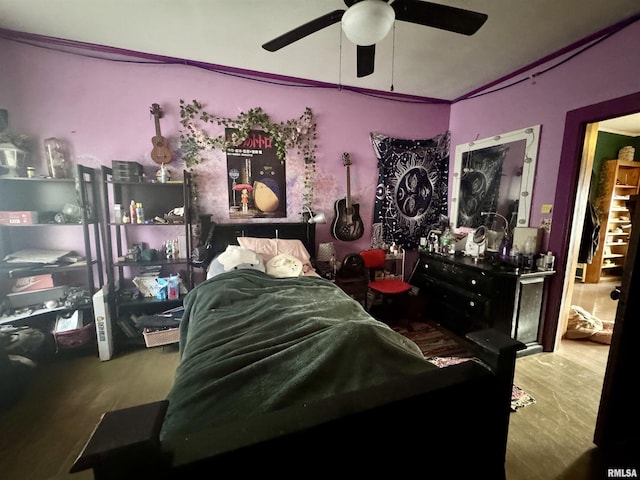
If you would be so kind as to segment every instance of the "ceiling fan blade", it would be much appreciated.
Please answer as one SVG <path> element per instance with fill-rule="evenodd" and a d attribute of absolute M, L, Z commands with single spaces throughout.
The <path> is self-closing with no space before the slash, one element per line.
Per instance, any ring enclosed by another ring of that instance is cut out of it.
<path fill-rule="evenodd" d="M 473 35 L 484 24 L 488 17 L 486 14 L 444 5 L 418 0 L 397 0 L 391 4 L 396 14 L 396 20 L 432 27 L 466 35 Z"/>
<path fill-rule="evenodd" d="M 375 43 L 374 45 L 364 46 L 357 45 L 357 77 L 364 77 L 369 75 L 374 72 L 375 55 Z"/>
<path fill-rule="evenodd" d="M 272 52 L 276 51 L 295 42 L 320 30 L 336 23 L 340 22 L 345 10 L 336 10 L 317 18 L 298 27 L 262 45 L 265 50 Z"/>

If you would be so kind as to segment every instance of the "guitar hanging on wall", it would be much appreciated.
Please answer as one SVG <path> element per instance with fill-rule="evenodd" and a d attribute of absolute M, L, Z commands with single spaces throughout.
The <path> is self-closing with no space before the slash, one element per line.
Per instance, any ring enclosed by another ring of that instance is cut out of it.
<path fill-rule="evenodd" d="M 172 159 L 172 156 L 168 140 L 162 136 L 160 128 L 160 119 L 162 116 L 162 110 L 158 103 L 153 103 L 150 111 L 154 118 L 155 122 L 155 135 L 152 139 L 153 148 L 151 152 L 151 156 L 152 160 L 159 164 L 163 164 L 170 163 Z"/>
<path fill-rule="evenodd" d="M 362 220 L 359 214 L 359 204 L 351 202 L 350 193 L 350 169 L 351 161 L 348 153 L 342 153 L 343 164 L 346 168 L 346 175 L 347 183 L 346 198 L 340 199 L 336 201 L 334 206 L 335 216 L 333 221 L 331 230 L 332 236 L 338 240 L 345 241 L 353 241 L 361 238 L 364 232 L 364 228 Z"/>

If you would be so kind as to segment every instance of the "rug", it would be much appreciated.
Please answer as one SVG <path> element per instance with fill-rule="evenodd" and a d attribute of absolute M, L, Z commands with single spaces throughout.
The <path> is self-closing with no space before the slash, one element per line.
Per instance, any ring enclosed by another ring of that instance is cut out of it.
<path fill-rule="evenodd" d="M 474 360 L 472 352 L 459 343 L 453 335 L 448 333 L 435 322 L 428 321 L 424 322 L 414 322 L 392 328 L 413 341 L 417 344 L 428 361 L 441 368 L 472 360 Z M 511 402 L 511 411 L 514 412 L 521 408 L 531 405 L 536 402 L 535 398 L 517 386 L 513 384 Z"/>
<path fill-rule="evenodd" d="M 534 404 L 537 401 L 532 396 L 514 384 L 512 389 L 511 406 L 511 411 L 514 412 L 518 409 Z"/>

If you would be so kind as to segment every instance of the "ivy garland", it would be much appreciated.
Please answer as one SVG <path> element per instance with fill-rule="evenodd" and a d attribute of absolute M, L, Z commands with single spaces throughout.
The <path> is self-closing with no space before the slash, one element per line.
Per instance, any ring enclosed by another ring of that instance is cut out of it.
<path fill-rule="evenodd" d="M 316 126 L 311 108 L 307 107 L 302 115 L 296 119 L 291 119 L 284 122 L 274 123 L 266 113 L 259 107 L 240 113 L 237 118 L 227 118 L 214 115 L 205 111 L 202 104 L 196 100 L 188 103 L 180 99 L 180 122 L 184 129 L 180 133 L 180 151 L 187 167 L 193 167 L 203 161 L 202 152 L 218 149 L 226 152 L 228 148 L 233 148 L 241 143 L 248 137 L 251 130 L 258 129 L 263 131 L 271 138 L 278 157 L 284 161 L 288 150 L 296 149 L 298 155 L 303 158 L 305 167 L 305 177 L 302 207 L 311 209 L 313 198 L 313 178 L 315 174 L 316 150 Z M 203 128 L 210 123 L 229 128 L 236 129 L 231 138 L 226 138 L 225 133 L 215 137 L 210 137 Z"/>

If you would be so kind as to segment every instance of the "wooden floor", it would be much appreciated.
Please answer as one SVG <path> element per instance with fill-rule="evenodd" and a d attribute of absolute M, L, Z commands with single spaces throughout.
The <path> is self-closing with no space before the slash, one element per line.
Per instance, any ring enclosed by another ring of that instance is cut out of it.
<path fill-rule="evenodd" d="M 40 364 L 21 402 L 9 410 L 0 413 L 0 478 L 7 480 L 75 479 L 80 480 L 93 478 L 89 471 L 72 475 L 67 472 L 103 412 L 162 399 L 170 389 L 178 359 L 176 348 L 157 347 L 150 349 L 140 348 L 121 353 L 108 362 L 102 362 L 92 353 L 82 356 L 62 356 Z M 557 352 L 526 356 L 517 360 L 515 383 L 536 398 L 536 404 L 518 410 L 511 415 L 506 468 L 508 480 L 573 480 L 607 478 L 602 473 L 602 464 L 592 441 L 609 346 L 587 341 L 566 340 Z M 601 301 L 615 302 L 601 294 Z M 593 298 L 594 294 L 585 294 L 585 298 Z"/>

